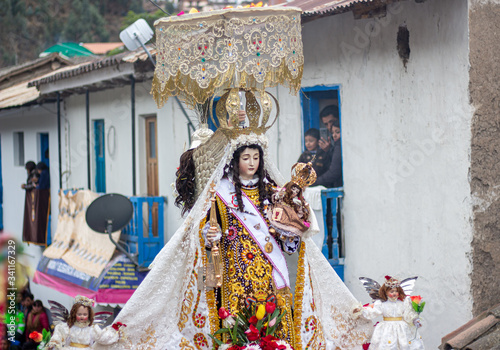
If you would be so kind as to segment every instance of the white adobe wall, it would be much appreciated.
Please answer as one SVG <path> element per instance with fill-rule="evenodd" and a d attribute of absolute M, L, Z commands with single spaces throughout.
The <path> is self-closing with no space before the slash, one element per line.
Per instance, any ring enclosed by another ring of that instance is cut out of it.
<path fill-rule="evenodd" d="M 420 275 L 415 291 L 427 300 L 427 307 L 422 316 L 426 325 L 421 332 L 429 349 L 437 347 L 442 337 L 470 319 L 472 305 L 469 274 L 471 269 L 469 255 L 472 236 L 470 187 L 468 180 L 471 112 L 468 103 L 468 9 L 466 0 L 433 0 L 418 4 L 410 0 L 388 6 L 387 16 L 379 20 L 372 19 L 354 20 L 352 13 L 324 18 L 305 24 L 303 31 L 305 59 L 303 86 L 341 84 L 341 90 L 344 174 L 345 188 L 346 283 L 356 297 L 365 302 L 370 301 L 356 279 L 360 276 L 367 276 L 381 280 L 387 273 L 403 277 Z M 399 25 L 406 25 L 410 33 L 410 59 L 405 69 L 395 47 Z M 295 121 L 300 120 L 296 98 L 281 98 L 281 106 L 295 115 Z M 297 138 L 298 122 L 292 122 L 284 137 Z M 288 147 L 281 150 L 280 164 L 291 164 L 293 157 L 287 156 Z M 294 157 L 299 151 L 294 143 Z"/>
<path fill-rule="evenodd" d="M 44 104 L 42 107 L 38 106 L 0 111 L 0 127 L 3 197 L 3 214 L 4 232 L 16 238 L 18 242 L 22 242 L 22 235 L 24 212 L 25 191 L 21 188 L 21 184 L 25 183 L 27 175 L 24 165 L 20 166 L 14 165 L 14 132 L 24 132 L 24 161 L 34 160 L 36 164 L 41 160 L 39 154 L 39 133 L 49 133 L 51 191 L 52 233 L 55 232 L 56 217 L 54 214 L 58 212 L 57 201 L 57 196 L 59 184 L 58 169 L 57 122 L 56 108 L 54 104 Z M 34 271 L 41 256 L 42 250 L 41 246 L 23 244 L 26 253 L 24 262 L 30 265 Z"/>
<path fill-rule="evenodd" d="M 151 82 L 136 84 L 136 164 L 137 178 L 136 187 L 137 195 L 146 195 L 147 191 L 146 182 L 145 139 L 144 116 L 157 114 L 159 190 L 160 196 L 167 196 L 166 214 L 165 219 L 166 229 L 165 234 L 167 240 L 181 224 L 180 211 L 174 205 L 174 200 L 170 184 L 175 181 L 175 171 L 178 165 L 180 155 L 188 143 L 188 136 L 185 118 L 176 105 L 169 101 L 162 109 L 158 110 L 149 92 Z M 90 135 L 91 168 L 94 172 L 93 155 L 94 150 L 93 141 L 93 119 L 105 119 L 106 171 L 106 193 L 120 193 L 128 196 L 132 195 L 132 157 L 130 97 L 130 86 L 90 94 Z M 75 95 L 66 99 L 64 108 L 66 118 L 65 127 L 69 127 L 69 147 L 64 140 L 63 165 L 63 171 L 68 168 L 66 153 L 69 148 L 68 156 L 71 173 L 67 181 L 62 184 L 66 188 L 87 188 L 86 114 L 85 109 L 85 95 Z M 114 127 L 115 142 L 114 151 L 111 146 L 112 135 L 108 143 L 108 136 L 111 127 Z M 91 178 L 92 188 L 95 182 L 93 172 Z"/>

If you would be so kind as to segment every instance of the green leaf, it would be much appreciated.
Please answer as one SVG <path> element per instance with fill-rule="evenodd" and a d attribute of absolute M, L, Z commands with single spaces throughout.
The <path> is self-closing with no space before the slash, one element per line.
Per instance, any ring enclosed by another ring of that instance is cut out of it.
<path fill-rule="evenodd" d="M 228 333 L 230 332 L 230 329 L 228 328 L 222 328 L 218 330 L 213 334 L 214 336 L 219 334 Z"/>
<path fill-rule="evenodd" d="M 218 344 L 216 345 L 222 345 L 223 343 L 223 342 L 216 338 L 211 334 L 208 335 Z"/>
<path fill-rule="evenodd" d="M 412 301 L 412 306 L 415 311 L 416 312 L 420 312 L 418 311 L 419 309 L 418 303 L 417 305 L 416 303 Z"/>
<path fill-rule="evenodd" d="M 231 334 L 231 338 L 233 342 L 233 343 L 237 341 L 237 334 L 238 330 L 239 326 L 238 328 L 238 324 L 236 321 L 235 327 L 234 325 L 233 330 Z"/>

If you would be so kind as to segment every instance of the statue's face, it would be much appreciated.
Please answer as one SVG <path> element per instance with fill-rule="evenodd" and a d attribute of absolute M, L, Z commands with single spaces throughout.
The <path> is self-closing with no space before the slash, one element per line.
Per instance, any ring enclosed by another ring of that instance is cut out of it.
<path fill-rule="evenodd" d="M 77 310 L 76 316 L 76 320 L 79 322 L 85 322 L 87 321 L 89 316 L 88 309 L 84 306 L 80 306 Z"/>
<path fill-rule="evenodd" d="M 246 148 L 241 152 L 239 162 L 239 170 L 240 178 L 244 180 L 251 180 L 257 171 L 259 166 L 260 160 L 259 150 L 257 149 Z"/>

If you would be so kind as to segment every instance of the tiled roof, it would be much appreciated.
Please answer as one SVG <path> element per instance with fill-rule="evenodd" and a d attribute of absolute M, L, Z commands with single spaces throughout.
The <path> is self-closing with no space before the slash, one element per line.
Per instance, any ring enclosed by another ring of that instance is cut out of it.
<path fill-rule="evenodd" d="M 38 79 L 32 80 L 27 86 L 37 86 L 73 77 L 111 66 L 119 65 L 121 62 L 134 63 L 138 61 L 144 61 L 148 59 L 147 54 L 140 48 L 132 52 L 126 52 L 116 55 L 104 58 L 94 60 L 58 70 L 57 72 L 50 74 Z M 149 48 L 152 55 L 154 56 L 155 51 Z"/>
<path fill-rule="evenodd" d="M 484 312 L 456 330 L 442 338 L 441 350 L 472 350 L 495 349 L 500 348 L 500 304 L 497 305 Z"/>
<path fill-rule="evenodd" d="M 125 45 L 121 42 L 112 42 L 110 43 L 86 43 L 80 44 L 84 47 L 91 51 L 95 54 L 105 54 L 112 50 L 122 47 Z"/>
<path fill-rule="evenodd" d="M 305 19 L 309 17 L 321 17 L 321 16 L 338 14 L 351 11 L 356 8 L 381 6 L 398 1 L 400 0 L 292 0 L 285 5 L 292 6 L 301 8 L 303 12 L 301 17 Z"/>
<path fill-rule="evenodd" d="M 40 93 L 36 87 L 27 87 L 27 83 L 24 82 L 19 84 L 6 88 L 1 91 L 0 98 L 0 109 L 16 107 L 24 105 L 37 100 L 40 95 Z"/>

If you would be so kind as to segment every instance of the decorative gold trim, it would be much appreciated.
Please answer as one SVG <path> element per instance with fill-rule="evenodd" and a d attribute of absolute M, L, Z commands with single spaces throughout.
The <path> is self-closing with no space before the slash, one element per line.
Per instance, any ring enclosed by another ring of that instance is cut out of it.
<path fill-rule="evenodd" d="M 299 253 L 295 291 L 294 302 L 294 344 L 291 344 L 295 350 L 302 350 L 301 328 L 302 322 L 302 308 L 304 292 L 305 278 L 305 258 L 305 242 L 301 242 Z"/>
<path fill-rule="evenodd" d="M 83 344 L 70 342 L 70 347 L 83 348 L 87 348 L 91 347 L 89 345 L 85 345 Z"/>
<path fill-rule="evenodd" d="M 402 321 L 403 319 L 403 317 L 383 317 L 383 320 L 386 321 Z"/>
<path fill-rule="evenodd" d="M 181 312 L 179 316 L 178 326 L 180 333 L 185 328 L 186 324 L 189 319 L 189 315 L 190 315 L 194 299 L 193 287 L 195 287 L 197 279 L 196 267 L 198 259 L 198 253 L 197 251 L 194 260 L 193 269 L 191 275 L 190 280 L 184 295 L 184 299 L 182 302 L 182 307 Z"/>

